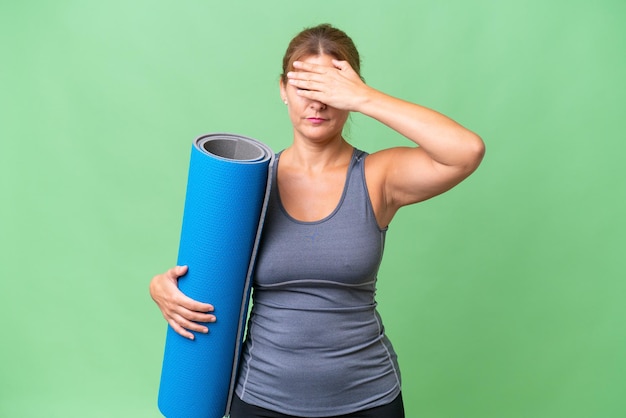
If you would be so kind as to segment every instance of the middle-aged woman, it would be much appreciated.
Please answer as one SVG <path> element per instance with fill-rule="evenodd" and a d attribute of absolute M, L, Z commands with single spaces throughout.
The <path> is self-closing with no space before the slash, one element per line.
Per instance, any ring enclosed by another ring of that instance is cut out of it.
<path fill-rule="evenodd" d="M 231 417 L 360 417 L 395 418 L 404 416 L 397 358 L 376 308 L 375 296 L 377 272 L 382 258 L 385 233 L 394 215 L 401 207 L 423 201 L 448 190 L 463 180 L 477 168 L 484 154 L 484 144 L 479 136 L 438 112 L 388 95 L 365 84 L 360 76 L 360 58 L 352 41 L 344 32 L 328 24 L 302 30 L 290 43 L 283 60 L 283 72 L 280 79 L 280 95 L 286 106 L 293 128 L 293 143 L 279 154 L 272 174 L 274 179 L 258 256 L 253 286 L 253 303 Z M 187 266 L 177 266 L 151 279 L 150 292 L 171 327 L 181 335 L 193 339 L 193 332 L 209 332 L 207 324 L 216 320 L 212 305 L 189 299 L 177 287 L 177 280 L 186 273 Z M 342 132 L 350 112 L 359 112 L 386 125 L 411 141 L 406 147 L 391 147 L 369 154 L 356 149 L 343 138 Z"/>

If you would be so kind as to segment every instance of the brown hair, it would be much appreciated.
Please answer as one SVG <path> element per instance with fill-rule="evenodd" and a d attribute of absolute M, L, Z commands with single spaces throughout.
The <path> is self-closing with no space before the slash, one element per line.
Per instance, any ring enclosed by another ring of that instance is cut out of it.
<path fill-rule="evenodd" d="M 347 61 L 360 77 L 360 56 L 351 38 L 344 32 L 328 24 L 320 24 L 318 26 L 307 28 L 302 31 L 291 40 L 283 58 L 281 79 L 283 83 L 287 82 L 287 72 L 293 69 L 293 62 L 307 56 L 314 56 L 322 54 L 330 55 L 336 59 Z"/>

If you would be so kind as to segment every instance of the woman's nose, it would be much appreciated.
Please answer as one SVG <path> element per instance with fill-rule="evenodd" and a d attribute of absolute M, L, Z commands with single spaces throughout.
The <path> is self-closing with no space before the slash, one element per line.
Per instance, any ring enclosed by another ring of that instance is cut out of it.
<path fill-rule="evenodd" d="M 315 110 L 325 110 L 327 107 L 327 105 L 321 102 L 313 100 L 310 104 L 310 107 Z"/>

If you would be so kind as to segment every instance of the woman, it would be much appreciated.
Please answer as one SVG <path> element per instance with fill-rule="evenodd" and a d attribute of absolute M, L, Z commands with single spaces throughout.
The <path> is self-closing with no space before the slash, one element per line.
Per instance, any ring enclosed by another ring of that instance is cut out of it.
<path fill-rule="evenodd" d="M 385 233 L 397 210 L 404 206 L 423 201 L 448 190 L 460 182 L 476 169 L 484 155 L 484 144 L 478 136 L 440 113 L 387 95 L 365 84 L 360 75 L 360 58 L 352 40 L 343 32 L 328 24 L 303 30 L 292 40 L 285 54 L 279 88 L 293 126 L 293 143 L 278 155 L 273 174 L 274 179 L 255 271 L 253 302 L 231 417 L 404 417 L 396 352 L 385 335 L 374 297 L 376 276 L 382 257 Z M 193 339 L 193 332 L 209 332 L 204 323 L 216 321 L 212 306 L 189 299 L 178 290 L 177 281 L 186 271 L 186 266 L 177 266 L 151 279 L 150 292 L 171 327 L 181 335 Z M 357 150 L 342 137 L 342 131 L 350 112 L 359 112 L 386 125 L 412 141 L 411 146 L 389 148 L 370 154 Z"/>

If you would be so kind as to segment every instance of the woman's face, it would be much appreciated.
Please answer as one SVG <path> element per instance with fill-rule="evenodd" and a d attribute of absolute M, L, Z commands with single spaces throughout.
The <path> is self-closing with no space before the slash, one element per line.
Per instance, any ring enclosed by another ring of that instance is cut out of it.
<path fill-rule="evenodd" d="M 281 97 L 286 100 L 289 115 L 294 128 L 294 136 L 298 139 L 303 139 L 316 142 L 322 142 L 331 140 L 341 137 L 343 127 L 349 115 L 349 111 L 337 109 L 326 105 L 323 103 L 302 97 L 297 94 L 297 88 L 291 85 L 284 85 L 281 80 L 280 87 Z M 305 56 L 298 61 L 332 67 L 332 57 L 328 55 Z"/>

